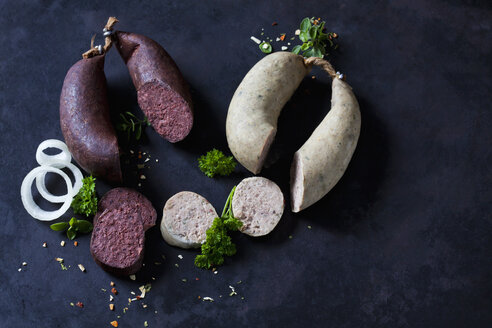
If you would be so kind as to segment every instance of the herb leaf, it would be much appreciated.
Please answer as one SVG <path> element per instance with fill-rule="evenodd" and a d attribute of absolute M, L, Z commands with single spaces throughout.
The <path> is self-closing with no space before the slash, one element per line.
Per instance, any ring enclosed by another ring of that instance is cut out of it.
<path fill-rule="evenodd" d="M 148 120 L 145 116 L 144 119 L 140 120 L 132 113 L 127 111 L 128 112 L 120 113 L 120 120 L 116 125 L 116 129 L 127 134 L 128 139 L 129 141 L 133 132 L 137 141 L 142 137 L 142 131 L 144 126 L 150 126 L 150 122 Z"/>
<path fill-rule="evenodd" d="M 83 179 L 83 185 L 78 193 L 74 198 L 72 202 L 71 206 L 76 214 L 82 214 L 88 217 L 89 216 L 94 215 L 97 211 L 97 200 L 95 188 L 95 177 L 90 176 Z"/>
<path fill-rule="evenodd" d="M 65 231 L 68 227 L 69 229 L 69 223 L 67 222 L 58 222 L 60 223 L 51 224 L 50 227 L 52 230 L 57 231 Z"/>
<path fill-rule="evenodd" d="M 67 237 L 71 240 L 75 239 L 77 233 L 75 228 L 74 227 L 70 227 L 67 231 Z"/>
<path fill-rule="evenodd" d="M 302 55 L 305 57 L 318 57 L 323 58 L 327 53 L 325 48 L 327 42 L 332 49 L 337 49 L 338 45 L 333 42 L 339 36 L 335 33 L 331 32 L 327 33 L 323 32 L 326 23 L 319 18 L 318 19 L 306 17 L 301 21 L 299 39 L 304 43 L 301 45 L 296 45 L 292 50 L 293 53 L 298 54 L 302 51 Z"/>
<path fill-rule="evenodd" d="M 231 174 L 234 170 L 237 164 L 233 157 L 234 156 L 226 156 L 220 151 L 215 148 L 203 155 L 198 159 L 199 169 L 206 175 L 212 179 L 215 175 L 220 175 L 225 176 Z"/>
<path fill-rule="evenodd" d="M 84 220 L 77 220 L 77 231 L 81 232 L 82 233 L 88 233 L 92 231 L 93 227 L 92 223 L 90 221 Z"/>
<path fill-rule="evenodd" d="M 221 216 L 214 219 L 212 226 L 206 231 L 206 241 L 201 247 L 202 254 L 196 256 L 195 261 L 195 266 L 207 269 L 223 264 L 224 260 L 224 256 L 233 256 L 236 252 L 236 247 L 227 233 L 230 231 L 236 231 L 242 226 L 242 222 L 234 217 L 232 211 L 232 200 L 236 187 L 233 187 L 229 195 Z"/>

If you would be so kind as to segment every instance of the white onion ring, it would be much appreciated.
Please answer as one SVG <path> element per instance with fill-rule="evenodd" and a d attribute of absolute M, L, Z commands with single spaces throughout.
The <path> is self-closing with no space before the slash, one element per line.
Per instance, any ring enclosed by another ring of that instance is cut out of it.
<path fill-rule="evenodd" d="M 65 166 L 64 163 L 70 163 L 72 158 L 71 154 L 68 149 L 67 145 L 63 142 L 59 140 L 53 139 L 48 139 L 42 142 L 41 142 L 37 149 L 36 154 L 36 161 L 41 165 L 48 165 L 57 168 L 61 168 Z M 53 148 L 61 150 L 61 153 L 54 155 L 48 155 L 43 151 L 48 148 Z"/>
<path fill-rule="evenodd" d="M 66 173 L 59 169 L 51 166 L 42 165 L 31 170 L 24 179 L 21 186 L 21 197 L 23 205 L 29 214 L 35 218 L 42 221 L 49 221 L 57 219 L 65 213 L 69 209 L 74 195 L 72 193 L 72 185 L 71 181 Z M 31 186 L 35 179 L 38 175 L 46 172 L 50 172 L 58 174 L 64 178 L 68 191 L 63 204 L 58 210 L 52 211 L 47 211 L 43 210 L 34 202 L 32 193 L 31 192 Z"/>
<path fill-rule="evenodd" d="M 65 167 L 71 170 L 75 179 L 75 182 L 72 190 L 67 190 L 67 194 L 58 196 L 59 195 L 54 195 L 50 193 L 47 189 L 45 184 L 45 180 L 47 172 L 43 172 L 36 176 L 36 186 L 41 196 L 50 202 L 55 203 L 61 203 L 65 202 L 66 198 L 69 194 L 71 192 L 72 197 L 78 193 L 83 184 L 82 179 L 83 179 L 83 175 L 79 168 L 71 163 L 60 163 Z M 56 167 L 55 165 L 49 165 L 52 167 Z M 57 167 L 61 169 L 63 167 Z"/>

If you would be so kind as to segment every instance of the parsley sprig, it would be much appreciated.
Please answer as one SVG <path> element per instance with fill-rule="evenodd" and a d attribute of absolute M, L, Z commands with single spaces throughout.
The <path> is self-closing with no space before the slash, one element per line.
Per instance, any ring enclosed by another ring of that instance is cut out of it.
<path fill-rule="evenodd" d="M 195 261 L 195 266 L 207 269 L 223 264 L 224 260 L 224 256 L 233 256 L 236 252 L 236 247 L 228 233 L 228 231 L 237 231 L 242 226 L 242 222 L 235 218 L 232 211 L 232 200 L 236 187 L 233 188 L 228 197 L 221 216 L 214 219 L 212 226 L 206 231 L 206 242 L 201 247 L 202 254 L 196 256 Z"/>
<path fill-rule="evenodd" d="M 335 49 L 339 46 L 332 41 L 338 37 L 337 33 L 331 32 L 325 33 L 324 31 L 326 22 L 319 19 L 305 17 L 301 22 L 299 38 L 304 43 L 301 45 L 296 45 L 291 51 L 296 54 L 302 53 L 303 57 L 316 57 L 323 58 L 327 54 L 326 49 L 326 42 L 328 42 L 331 48 Z"/>
<path fill-rule="evenodd" d="M 138 140 L 141 138 L 143 126 L 150 126 L 150 122 L 148 120 L 146 116 L 141 120 L 136 117 L 133 113 L 126 111 L 128 112 L 120 113 L 120 120 L 116 126 L 116 130 L 127 133 L 127 136 L 129 141 L 133 132 L 135 135 L 135 139 Z"/>
<path fill-rule="evenodd" d="M 77 214 L 82 214 L 88 217 L 95 214 L 97 211 L 97 199 L 95 187 L 95 178 L 91 176 L 82 179 L 83 184 L 77 195 L 74 198 L 71 204 L 72 210 Z"/>
<path fill-rule="evenodd" d="M 198 159 L 199 169 L 206 175 L 212 179 L 215 175 L 220 175 L 225 176 L 231 174 L 234 170 L 236 166 L 236 162 L 232 156 L 226 156 L 220 151 L 215 148 L 203 155 Z"/>
<path fill-rule="evenodd" d="M 63 231 L 67 230 L 67 237 L 71 240 L 75 239 L 77 232 L 84 233 L 88 233 L 92 231 L 93 227 L 92 223 L 86 220 L 79 220 L 73 217 L 72 217 L 69 222 L 61 222 L 50 225 L 50 228 L 55 231 Z"/>

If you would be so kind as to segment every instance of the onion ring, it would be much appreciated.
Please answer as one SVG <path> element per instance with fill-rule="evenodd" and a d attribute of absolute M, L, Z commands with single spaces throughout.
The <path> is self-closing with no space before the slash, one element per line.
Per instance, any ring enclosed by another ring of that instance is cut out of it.
<path fill-rule="evenodd" d="M 71 170 L 75 179 L 75 182 L 72 190 L 67 190 L 67 194 L 58 196 L 59 195 L 54 195 L 50 193 L 47 189 L 45 184 L 45 180 L 47 172 L 43 172 L 36 176 L 36 186 L 41 196 L 50 202 L 55 203 L 61 203 L 65 202 L 66 197 L 71 192 L 72 197 L 78 193 L 83 184 L 82 179 L 83 179 L 83 175 L 79 168 L 74 165 L 75 164 L 69 163 L 60 163 L 65 167 Z M 55 165 L 50 165 L 48 166 L 55 167 Z M 63 167 L 56 167 L 60 169 Z"/>
<path fill-rule="evenodd" d="M 55 139 L 48 139 L 42 142 L 41 142 L 37 149 L 36 154 L 36 160 L 39 165 L 48 165 L 53 167 L 58 168 L 64 167 L 64 163 L 70 163 L 72 158 L 71 154 L 68 149 L 67 145 L 63 142 L 59 140 Z M 53 148 L 61 150 L 61 153 L 54 155 L 48 155 L 43 151 L 48 148 Z"/>
<path fill-rule="evenodd" d="M 21 199 L 24 206 L 28 213 L 35 218 L 42 221 L 51 221 L 56 219 L 63 215 L 70 207 L 73 197 L 72 190 L 73 190 L 71 181 L 66 173 L 57 168 L 45 165 L 42 165 L 31 170 L 24 179 L 21 186 Z M 31 189 L 32 184 L 38 175 L 46 172 L 50 172 L 58 174 L 64 178 L 68 191 L 63 204 L 58 210 L 52 211 L 46 211 L 41 209 L 34 201 Z"/>

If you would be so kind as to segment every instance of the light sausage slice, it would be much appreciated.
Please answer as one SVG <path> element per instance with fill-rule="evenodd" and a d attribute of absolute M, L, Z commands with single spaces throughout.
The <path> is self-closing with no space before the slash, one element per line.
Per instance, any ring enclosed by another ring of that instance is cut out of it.
<path fill-rule="evenodd" d="M 206 239 L 206 231 L 212 224 L 214 219 L 218 216 L 212 205 L 203 197 L 193 192 L 185 191 L 176 194 L 167 201 L 164 207 L 163 216 L 160 227 L 162 236 L 167 243 L 173 246 L 184 248 L 198 248 Z"/>
<path fill-rule="evenodd" d="M 233 196 L 232 203 L 232 209 L 234 217 L 241 221 L 243 225 L 240 229 L 240 231 L 251 236 L 262 236 L 271 232 L 275 227 L 282 216 L 284 208 L 284 198 L 282 193 L 277 184 L 270 180 L 262 177 L 252 177 L 242 180 L 237 187 Z"/>
<path fill-rule="evenodd" d="M 264 162 L 277 131 L 277 121 L 283 107 L 293 94 L 309 70 L 304 63 L 303 57 L 289 52 L 276 52 L 265 57 L 261 60 L 247 73 L 234 94 L 229 107 L 226 122 L 226 134 L 229 147 L 234 156 L 246 169 L 255 174 L 260 172 Z"/>
<path fill-rule="evenodd" d="M 300 149 L 295 153 L 291 169 L 291 203 L 293 212 L 298 212 L 306 208 L 319 200 L 331 190 L 343 175 L 355 150 L 359 137 L 361 122 L 359 106 L 350 86 L 339 78 L 334 78 L 332 84 L 332 93 L 331 110 Z"/>

